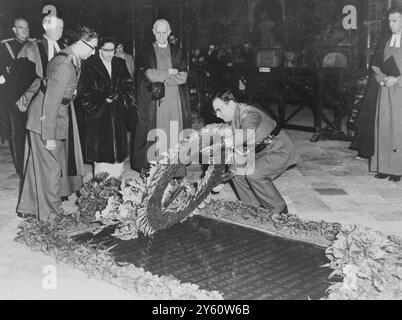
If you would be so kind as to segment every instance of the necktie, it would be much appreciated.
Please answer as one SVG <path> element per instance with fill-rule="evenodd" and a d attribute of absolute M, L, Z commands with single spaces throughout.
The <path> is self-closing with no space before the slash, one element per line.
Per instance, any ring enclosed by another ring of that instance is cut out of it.
<path fill-rule="evenodd" d="M 57 54 L 60 50 L 60 48 L 57 42 L 58 41 L 54 41 L 53 43 L 55 50 L 55 51 Z"/>
<path fill-rule="evenodd" d="M 54 55 L 60 51 L 60 48 L 57 42 L 48 39 L 48 48 L 49 48 L 48 56 L 49 62 L 54 56 Z"/>

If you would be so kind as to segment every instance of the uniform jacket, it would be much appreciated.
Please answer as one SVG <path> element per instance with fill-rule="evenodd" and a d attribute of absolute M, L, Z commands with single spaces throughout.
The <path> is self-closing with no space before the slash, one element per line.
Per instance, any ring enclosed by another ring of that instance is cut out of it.
<path fill-rule="evenodd" d="M 36 78 L 25 91 L 24 95 L 26 99 L 25 107 L 28 108 L 29 105 L 34 96 L 38 93 L 41 84 L 41 80 L 47 73 L 46 69 L 48 64 L 48 43 L 47 39 L 43 37 L 42 39 L 31 41 L 25 44 L 18 55 L 18 60 L 26 60 L 30 61 L 35 64 L 35 68 Z M 64 48 L 63 44 L 59 42 L 60 49 Z M 41 51 L 43 53 L 41 56 Z"/>
<path fill-rule="evenodd" d="M 47 69 L 47 77 L 45 94 L 42 89 L 35 97 L 28 111 L 28 118 L 27 129 L 41 135 L 43 140 L 52 140 L 67 139 L 68 135 L 68 105 L 71 104 L 65 101 L 71 101 L 76 90 L 80 69 L 80 59 L 68 48 L 64 51 L 68 56 L 60 55 L 56 55 L 49 63 Z"/>
<path fill-rule="evenodd" d="M 6 39 L 1 41 L 0 48 L 0 75 L 6 76 L 8 73 L 12 64 L 17 58 L 20 51 L 26 42 L 21 40 L 17 38 L 12 38 L 10 39 Z"/>
<path fill-rule="evenodd" d="M 253 106 L 240 103 L 236 105 L 234 117 L 232 124 L 233 129 L 255 129 L 255 143 L 259 143 L 271 133 L 276 126 L 276 122 L 269 117 L 265 112 Z M 300 156 L 293 142 L 284 130 L 282 130 L 277 137 L 264 151 L 256 155 L 258 158 L 260 155 L 269 157 L 269 154 L 275 153 L 276 155 L 275 160 L 282 162 L 275 165 L 277 166 L 282 164 L 284 168 L 294 165 L 300 161 Z"/>

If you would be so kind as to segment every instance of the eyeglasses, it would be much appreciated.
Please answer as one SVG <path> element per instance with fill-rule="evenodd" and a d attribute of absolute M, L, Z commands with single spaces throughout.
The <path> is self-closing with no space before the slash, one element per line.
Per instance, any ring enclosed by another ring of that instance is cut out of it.
<path fill-rule="evenodd" d="M 86 45 L 92 49 L 92 51 L 93 51 L 97 48 L 93 46 L 86 42 L 87 41 L 81 40 L 82 42 L 86 44 Z"/>
<path fill-rule="evenodd" d="M 106 52 L 112 53 L 115 52 L 115 49 L 106 49 L 102 48 L 99 50 L 102 50 Z"/>

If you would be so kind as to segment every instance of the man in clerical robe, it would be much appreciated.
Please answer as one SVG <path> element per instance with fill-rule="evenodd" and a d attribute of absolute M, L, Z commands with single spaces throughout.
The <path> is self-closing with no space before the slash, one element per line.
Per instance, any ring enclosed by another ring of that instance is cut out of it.
<path fill-rule="evenodd" d="M 375 119 L 377 104 L 377 100 L 380 86 L 375 77 L 371 66 L 376 66 L 380 67 L 383 63 L 383 54 L 386 43 L 389 39 L 385 37 L 378 45 L 375 53 L 372 58 L 368 72 L 369 75 L 368 80 L 368 84 L 365 90 L 364 97 L 356 121 L 356 134 L 350 146 L 350 149 L 358 151 L 357 156 L 363 158 L 370 159 L 374 152 L 374 133 Z"/>
<path fill-rule="evenodd" d="M 187 80 L 187 67 L 178 47 L 168 44 L 168 37 L 171 32 L 169 22 L 161 18 L 154 23 L 153 30 L 156 40 L 149 49 L 144 51 L 140 67 L 138 97 L 138 121 L 132 147 L 130 151 L 131 167 L 138 171 L 149 168 L 149 162 L 175 145 L 178 139 L 178 134 L 184 129 L 191 128 L 191 109 L 188 89 L 186 84 Z M 160 96 L 153 96 L 154 88 L 159 88 L 159 92 L 164 91 Z M 151 130 L 155 128 L 160 129 L 156 132 Z M 159 132 L 162 136 L 157 137 Z M 155 144 L 156 140 L 160 143 Z"/>
<path fill-rule="evenodd" d="M 35 64 L 35 69 L 37 77 L 31 85 L 21 97 L 18 102 L 20 110 L 27 110 L 32 99 L 39 91 L 42 82 L 41 80 L 46 77 L 46 71 L 48 62 L 62 49 L 64 48 L 63 44 L 59 41 L 63 33 L 64 23 L 62 19 L 54 16 L 45 16 L 42 23 L 45 32 L 42 38 L 28 43 L 22 48 L 18 56 L 19 59 L 27 58 L 27 59 Z"/>
<path fill-rule="evenodd" d="M 370 160 L 370 171 L 378 173 L 374 176 L 379 179 L 383 179 L 388 178 L 392 181 L 400 181 L 402 174 L 402 68 L 402 7 L 397 7 L 390 10 L 389 15 L 389 25 L 392 32 L 392 36 L 387 42 L 384 49 L 382 59 L 382 65 L 378 66 L 373 66 L 374 76 L 380 87 L 378 94 L 374 133 L 374 153 Z"/>
<path fill-rule="evenodd" d="M 9 142 L 10 149 L 16 171 L 18 175 L 22 175 L 23 168 L 24 150 L 26 131 L 25 132 L 26 122 L 26 112 L 21 112 L 15 104 L 17 98 L 15 98 L 15 92 L 18 92 L 18 88 L 22 83 L 21 79 L 14 79 L 14 75 L 10 72 L 15 70 L 15 62 L 20 51 L 25 44 L 32 39 L 29 39 L 29 23 L 23 18 L 18 18 L 14 20 L 13 30 L 15 37 L 1 41 L 0 48 L 0 96 L 1 100 L 0 111 L 0 132 Z"/>

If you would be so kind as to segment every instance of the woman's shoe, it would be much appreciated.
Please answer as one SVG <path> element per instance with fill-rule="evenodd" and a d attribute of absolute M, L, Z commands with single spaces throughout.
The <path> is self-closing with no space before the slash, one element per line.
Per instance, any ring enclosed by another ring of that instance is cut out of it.
<path fill-rule="evenodd" d="M 391 176 L 389 176 L 389 175 L 381 173 L 377 173 L 374 177 L 378 179 L 385 179 Z"/>
<path fill-rule="evenodd" d="M 389 180 L 395 182 L 399 182 L 401 180 L 401 176 L 391 175 L 389 178 Z"/>

